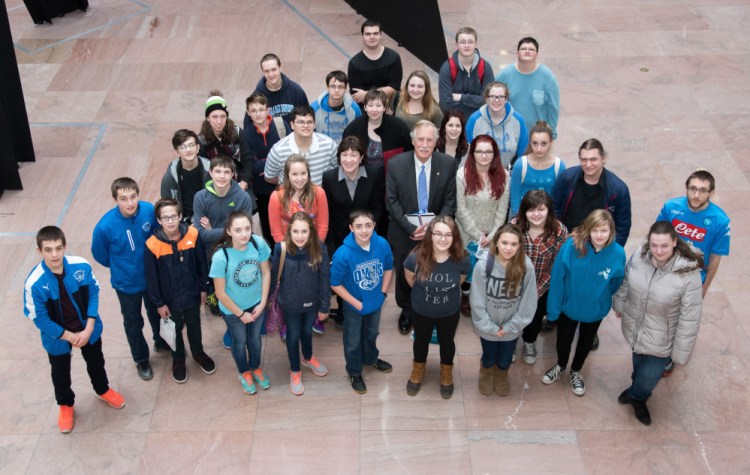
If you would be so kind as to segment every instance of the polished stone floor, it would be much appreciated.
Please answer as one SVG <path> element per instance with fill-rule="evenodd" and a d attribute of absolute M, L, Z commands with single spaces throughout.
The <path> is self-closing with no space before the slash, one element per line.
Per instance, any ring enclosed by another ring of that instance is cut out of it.
<path fill-rule="evenodd" d="M 480 346 L 468 319 L 462 319 L 457 336 L 456 393 L 448 402 L 438 396 L 438 359 L 433 346 L 423 390 L 414 398 L 404 392 L 412 358 L 410 340 L 396 332 L 397 310 L 390 298 L 381 324 L 380 355 L 395 366 L 391 374 L 364 373 L 370 391 L 360 397 L 351 390 L 345 376 L 341 334 L 330 325 L 325 336 L 315 336 L 315 353 L 331 370 L 323 379 L 304 372 L 305 394 L 296 398 L 287 390 L 288 364 L 284 347 L 276 336 L 267 339 L 262 360 L 272 382 L 271 389 L 253 397 L 242 393 L 229 352 L 219 345 L 224 322 L 207 314 L 202 316 L 206 349 L 217 360 L 218 372 L 207 377 L 190 361 L 188 383 L 179 386 L 171 380 L 169 357 L 153 355 L 154 380 L 141 382 L 131 360 L 107 269 L 94 266 L 102 285 L 101 314 L 105 323 L 104 346 L 110 380 L 129 402 L 117 412 L 93 397 L 80 356 L 76 355 L 73 372 L 77 418 L 74 432 L 59 434 L 48 364 L 35 328 L 22 314 L 22 283 L 37 259 L 32 237 L 41 225 L 59 223 L 67 233 L 70 253 L 88 257 L 93 224 L 112 204 L 108 189 L 113 178 L 126 174 L 140 181 L 143 199 L 155 200 L 162 174 L 173 155 L 169 139 L 176 128 L 198 128 L 208 91 L 220 88 L 231 105 L 231 118 L 241 123 L 244 100 L 260 77 L 258 59 L 271 50 L 281 56 L 284 70 L 316 99 L 330 70 L 343 68 L 360 47 L 359 17 L 341 0 L 141 0 L 93 0 L 88 13 L 73 13 L 46 25 L 33 25 L 20 0 L 6 0 L 37 159 L 21 168 L 25 191 L 5 193 L 0 202 L 0 280 L 3 328 L 0 343 L 0 473 L 479 473 L 750 473 L 750 293 L 743 263 L 748 251 L 750 154 L 743 138 L 750 126 L 750 6 L 746 0 L 507 1 L 440 0 L 448 48 L 453 51 L 452 32 L 467 23 L 480 31 L 479 47 L 496 69 L 512 61 L 517 39 L 530 33 L 541 42 L 540 59 L 556 72 L 562 91 L 562 112 L 555 152 L 569 164 L 575 163 L 577 147 L 588 137 L 598 137 L 609 151 L 607 166 L 628 182 L 633 198 L 633 230 L 627 249 L 631 253 L 667 198 L 683 193 L 683 180 L 696 166 L 710 169 L 718 181 L 714 200 L 733 218 L 732 256 L 725 258 L 705 302 L 701 332 L 691 362 L 660 383 L 649 403 L 654 423 L 645 428 L 615 398 L 629 382 L 630 354 L 612 315 L 602 323 L 600 349 L 585 363 L 586 396 L 577 398 L 566 384 L 542 385 L 540 375 L 554 363 L 554 335 L 543 335 L 539 342 L 541 357 L 533 367 L 519 361 L 511 368 L 512 388 L 509 398 L 480 396 L 477 387 Z M 401 48 L 406 73 L 423 65 Z"/>

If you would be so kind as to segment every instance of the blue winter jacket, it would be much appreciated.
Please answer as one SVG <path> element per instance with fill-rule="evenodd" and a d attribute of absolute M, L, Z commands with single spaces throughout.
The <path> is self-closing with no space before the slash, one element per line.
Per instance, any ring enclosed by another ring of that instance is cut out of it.
<path fill-rule="evenodd" d="M 605 168 L 602 174 L 600 184 L 604 189 L 605 200 L 598 209 L 607 209 L 612 215 L 615 223 L 617 243 L 624 247 L 629 235 L 631 226 L 631 201 L 628 187 L 620 178 Z M 571 200 L 576 186 L 583 173 L 580 164 L 566 169 L 559 174 L 553 190 L 553 198 L 556 216 L 560 221 L 564 221 Z"/>
<path fill-rule="evenodd" d="M 29 273 L 24 285 L 24 315 L 31 319 L 40 331 L 43 347 L 50 355 L 63 355 L 71 352 L 72 344 L 60 339 L 64 332 L 62 309 L 60 301 L 60 290 L 57 278 L 43 261 Z M 95 319 L 94 329 L 89 339 L 90 343 L 96 343 L 102 334 L 102 323 L 98 313 L 99 293 L 99 286 L 88 261 L 78 256 L 65 256 L 63 260 L 64 277 L 63 282 L 66 291 L 76 310 L 81 323 L 85 328 L 88 318 Z"/>

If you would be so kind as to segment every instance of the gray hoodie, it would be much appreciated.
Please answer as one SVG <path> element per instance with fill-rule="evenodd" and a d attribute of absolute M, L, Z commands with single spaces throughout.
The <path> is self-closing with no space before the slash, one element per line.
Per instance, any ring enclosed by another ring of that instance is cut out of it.
<path fill-rule="evenodd" d="M 537 299 L 536 280 L 533 265 L 528 257 L 525 257 L 526 271 L 522 280 L 521 290 L 517 296 L 510 298 L 503 294 L 503 285 L 505 281 L 505 267 L 501 265 L 495 260 L 489 277 L 487 274 L 487 259 L 495 259 L 493 255 L 479 258 L 473 270 L 470 296 L 471 310 L 475 333 L 482 338 L 489 341 L 510 341 L 518 338 L 524 328 L 532 321 L 537 305 Z M 502 325 L 505 335 L 498 338 L 497 333 Z"/>

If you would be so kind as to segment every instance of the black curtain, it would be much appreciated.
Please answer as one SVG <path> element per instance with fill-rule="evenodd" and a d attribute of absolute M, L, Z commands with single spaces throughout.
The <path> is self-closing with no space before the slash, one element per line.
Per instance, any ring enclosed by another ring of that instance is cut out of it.
<path fill-rule="evenodd" d="M 18 162 L 34 162 L 35 158 L 27 114 L 23 94 L 7 12 L 4 0 L 0 0 L 0 56 L 2 62 L 0 69 L 0 196 L 6 190 L 19 190 L 23 189 L 18 169 Z"/>

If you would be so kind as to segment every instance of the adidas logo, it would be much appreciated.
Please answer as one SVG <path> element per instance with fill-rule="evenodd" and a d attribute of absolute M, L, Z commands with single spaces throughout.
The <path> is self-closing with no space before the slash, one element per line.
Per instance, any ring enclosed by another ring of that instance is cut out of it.
<path fill-rule="evenodd" d="M 231 202 L 227 205 L 230 207 L 234 207 L 236 206 L 234 202 Z"/>

